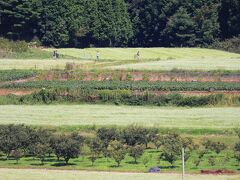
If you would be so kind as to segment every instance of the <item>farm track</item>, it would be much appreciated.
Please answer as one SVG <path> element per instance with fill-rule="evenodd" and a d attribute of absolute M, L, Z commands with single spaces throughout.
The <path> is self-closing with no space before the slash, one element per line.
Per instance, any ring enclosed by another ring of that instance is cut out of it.
<path fill-rule="evenodd" d="M 172 180 L 179 179 L 181 178 L 181 174 L 177 173 L 162 173 L 158 174 L 144 173 L 119 172 L 111 172 L 89 171 L 67 170 L 60 170 L 38 169 L 16 169 L 2 168 L 1 167 L 0 172 L 4 179 L 13 179 L 13 180 L 22 178 L 26 179 L 26 174 L 28 178 L 28 180 L 34 180 L 47 179 L 51 180 L 56 179 L 63 179 L 61 180 L 70 179 L 78 179 L 107 180 L 113 180 L 111 179 L 122 180 L 127 179 L 131 180 L 135 179 L 142 180 L 146 179 L 153 180 Z M 225 174 L 217 175 L 212 175 L 190 174 L 186 174 L 186 179 L 197 180 L 201 180 L 205 179 L 212 180 L 235 180 L 239 179 L 239 175 L 228 175 L 230 174 L 224 175 Z"/>

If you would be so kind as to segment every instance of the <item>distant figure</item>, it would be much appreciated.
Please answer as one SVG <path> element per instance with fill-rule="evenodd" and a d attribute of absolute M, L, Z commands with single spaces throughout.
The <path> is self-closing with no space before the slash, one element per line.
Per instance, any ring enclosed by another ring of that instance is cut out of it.
<path fill-rule="evenodd" d="M 138 51 L 137 54 L 134 55 L 134 59 L 136 60 L 140 60 L 140 51 Z"/>
<path fill-rule="evenodd" d="M 101 52 L 97 51 L 96 58 L 97 61 L 101 60 L 100 59 L 100 53 Z"/>
<path fill-rule="evenodd" d="M 58 59 L 60 55 L 59 54 L 57 50 L 54 50 L 53 53 L 53 57 L 54 59 Z"/>

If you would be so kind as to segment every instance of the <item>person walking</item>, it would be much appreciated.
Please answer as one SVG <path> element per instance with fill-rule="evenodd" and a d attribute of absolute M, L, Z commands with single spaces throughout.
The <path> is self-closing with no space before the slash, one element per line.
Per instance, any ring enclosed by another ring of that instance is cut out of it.
<path fill-rule="evenodd" d="M 100 53 L 101 52 L 97 51 L 96 56 L 96 60 L 99 61 L 100 59 Z"/>

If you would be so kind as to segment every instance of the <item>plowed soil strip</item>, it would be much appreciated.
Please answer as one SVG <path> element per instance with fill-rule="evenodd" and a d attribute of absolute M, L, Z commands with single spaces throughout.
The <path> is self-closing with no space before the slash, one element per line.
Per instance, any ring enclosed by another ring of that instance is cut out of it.
<path fill-rule="evenodd" d="M 35 91 L 33 90 L 19 90 L 5 89 L 0 89 L 0 96 L 10 95 L 10 94 L 18 96 L 28 95 L 33 93 Z"/>

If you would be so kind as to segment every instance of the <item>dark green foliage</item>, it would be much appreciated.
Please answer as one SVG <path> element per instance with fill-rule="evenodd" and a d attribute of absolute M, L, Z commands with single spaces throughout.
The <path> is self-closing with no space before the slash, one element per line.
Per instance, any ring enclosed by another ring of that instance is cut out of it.
<path fill-rule="evenodd" d="M 81 149 L 81 147 L 83 143 L 83 138 L 80 136 L 76 134 L 73 134 L 69 135 L 64 135 L 53 137 L 51 141 L 51 146 L 55 154 L 58 158 L 62 158 L 61 157 L 65 160 L 65 162 L 67 165 L 69 161 L 71 158 L 76 158 L 80 155 Z"/>
<path fill-rule="evenodd" d="M 92 89 L 99 90 L 114 90 L 118 89 L 125 90 L 139 90 L 141 91 L 146 90 L 150 90 L 173 91 L 200 91 L 223 90 L 240 90 L 240 83 L 216 82 L 158 82 L 136 81 L 100 81 L 102 82 L 96 81 L 32 81 L 34 82 L 16 83 L 16 84 L 1 86 L 4 88 L 25 88 L 27 89 L 32 88 L 36 88 L 59 89 L 66 89 L 70 90 L 79 89 L 94 90 Z"/>
<path fill-rule="evenodd" d="M 97 138 L 93 138 L 89 140 L 88 145 L 90 149 L 90 155 L 89 159 L 91 160 L 92 164 L 93 167 L 95 161 L 99 158 L 101 153 L 103 150 L 103 145 L 101 140 Z"/>
<path fill-rule="evenodd" d="M 40 144 L 36 144 L 34 148 L 36 157 L 40 159 L 42 166 L 44 163 L 44 161 L 47 155 L 47 153 L 48 155 L 50 151 L 51 153 L 51 149 L 50 144 L 45 144 L 47 143 L 42 144 L 38 143 Z"/>
<path fill-rule="evenodd" d="M 11 81 L 16 80 L 23 79 L 36 76 L 37 74 L 37 72 L 35 71 L 17 70 L 1 70 L 0 73 L 0 81 Z"/>
<path fill-rule="evenodd" d="M 219 15 L 219 19 L 221 27 L 221 31 L 223 38 L 231 38 L 234 36 L 238 36 L 240 32 L 240 20 L 239 22 L 240 16 L 240 1 L 238 0 L 221 0 L 221 7 Z"/>
<path fill-rule="evenodd" d="M 148 141 L 149 143 L 148 138 L 149 130 L 146 128 L 135 126 L 131 126 L 127 128 L 122 131 L 121 139 L 122 139 L 124 143 L 130 146 L 139 145 L 143 144 L 147 146 Z"/>
<path fill-rule="evenodd" d="M 125 157 L 126 153 L 127 153 L 126 148 L 122 143 L 116 140 L 115 141 L 111 141 L 109 144 L 108 148 L 107 149 L 109 153 L 109 156 L 113 158 L 116 162 L 118 167 L 119 167 L 121 162 Z"/>
<path fill-rule="evenodd" d="M 234 37 L 226 40 L 224 41 L 219 41 L 221 42 L 217 41 L 215 42 L 211 45 L 212 47 L 213 48 L 222 50 L 236 53 L 240 53 L 240 36 L 236 37 Z"/>
<path fill-rule="evenodd" d="M 203 147 L 204 146 L 206 150 L 210 151 L 214 151 L 218 154 L 222 151 L 226 149 L 226 145 L 224 143 L 218 142 L 214 142 L 209 140 L 205 140 L 203 143 Z"/>
<path fill-rule="evenodd" d="M 131 147 L 130 146 L 129 152 L 129 156 L 133 157 L 134 158 L 134 162 L 137 163 L 137 159 L 141 157 L 143 155 L 144 151 L 144 147 L 141 145 L 135 145 Z"/>
<path fill-rule="evenodd" d="M 31 144 L 29 134 L 30 128 L 23 125 L 1 125 L 0 128 L 0 151 L 1 151 L 7 155 L 8 158 L 11 152 L 11 151 L 21 149 L 26 150 L 29 145 Z"/>
<path fill-rule="evenodd" d="M 148 0 L 144 1 L 138 0 L 72 0 L 0 0 L 0 36 L 15 40 L 25 40 L 29 41 L 34 40 L 41 41 L 44 45 L 60 47 L 70 46 L 79 47 L 99 46 L 103 47 L 110 46 L 142 46 L 146 47 L 167 46 L 208 46 L 217 39 L 224 39 L 239 35 L 240 29 L 240 25 L 239 21 L 240 15 L 240 4 L 238 0 L 200 0 L 196 1 L 188 0 L 179 1 L 173 0 L 164 1 L 154 0 Z"/>
<path fill-rule="evenodd" d="M 17 150 L 13 150 L 10 155 L 15 159 L 17 164 L 18 164 L 19 160 L 23 157 L 24 157 L 24 152 L 20 149 L 15 149 Z"/>

